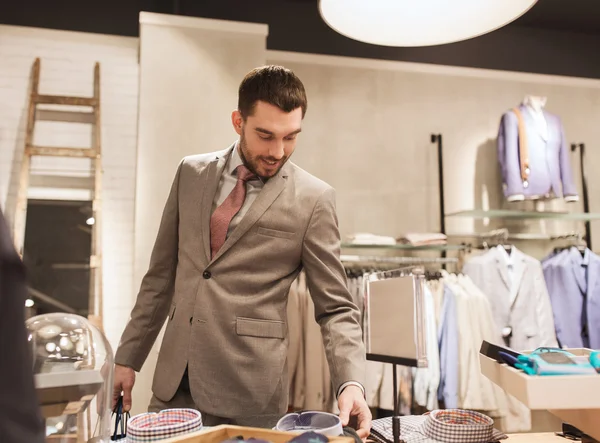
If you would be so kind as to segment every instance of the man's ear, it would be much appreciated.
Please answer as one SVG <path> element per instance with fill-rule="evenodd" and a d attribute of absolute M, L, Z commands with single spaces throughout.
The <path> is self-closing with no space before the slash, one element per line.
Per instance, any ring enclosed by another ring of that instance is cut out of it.
<path fill-rule="evenodd" d="M 232 124 L 234 128 L 234 129 L 238 135 L 241 135 L 242 131 L 243 125 L 244 120 L 239 110 L 234 110 L 231 117 L 232 119 Z"/>

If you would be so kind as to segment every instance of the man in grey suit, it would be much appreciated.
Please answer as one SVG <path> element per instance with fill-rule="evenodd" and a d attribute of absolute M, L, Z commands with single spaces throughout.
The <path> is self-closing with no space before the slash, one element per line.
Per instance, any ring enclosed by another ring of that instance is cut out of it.
<path fill-rule="evenodd" d="M 371 415 L 364 397 L 365 355 L 358 310 L 347 289 L 344 270 L 340 260 L 340 240 L 333 188 L 288 161 L 294 151 L 307 106 L 306 94 L 302 83 L 292 71 L 278 66 L 266 66 L 249 72 L 240 85 L 238 107 L 232 114 L 232 124 L 240 139 L 225 151 L 185 157 L 179 165 L 163 215 L 147 273 L 143 279 L 136 303 L 116 354 L 114 396 L 123 393 L 125 408 L 130 408 L 133 383 L 166 319 L 167 325 L 154 376 L 150 411 L 176 407 L 192 407 L 201 411 L 206 426 L 227 423 L 246 426 L 272 427 L 287 410 L 289 389 L 287 363 L 288 333 L 286 309 L 288 290 L 303 268 L 315 307 L 315 317 L 320 326 L 342 421 L 347 425 L 351 417 L 357 420 L 360 437 L 366 438 L 370 429 Z"/>

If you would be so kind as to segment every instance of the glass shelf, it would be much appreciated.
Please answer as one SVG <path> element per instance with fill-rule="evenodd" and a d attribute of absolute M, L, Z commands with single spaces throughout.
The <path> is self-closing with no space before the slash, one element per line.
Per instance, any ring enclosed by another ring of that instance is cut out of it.
<path fill-rule="evenodd" d="M 369 249 L 392 250 L 422 251 L 436 251 L 459 250 L 466 249 L 466 246 L 449 244 L 443 245 L 430 245 L 416 246 L 409 244 L 382 245 L 372 244 L 364 244 L 342 243 L 342 248 L 349 249 Z"/>
<path fill-rule="evenodd" d="M 446 214 L 446 217 L 453 217 L 484 218 L 524 219 L 557 219 L 577 221 L 583 221 L 596 220 L 600 219 L 600 213 L 581 213 L 559 212 L 544 212 L 513 210 L 465 210 Z"/>
<path fill-rule="evenodd" d="M 507 240 L 536 241 L 548 241 L 571 240 L 579 237 L 583 237 L 584 234 L 579 233 L 565 234 L 554 234 L 532 233 L 508 233 Z M 483 233 L 478 233 L 466 232 L 464 233 L 456 233 L 448 234 L 448 237 L 457 238 L 476 238 L 480 240 L 492 239 L 494 237 Z"/>

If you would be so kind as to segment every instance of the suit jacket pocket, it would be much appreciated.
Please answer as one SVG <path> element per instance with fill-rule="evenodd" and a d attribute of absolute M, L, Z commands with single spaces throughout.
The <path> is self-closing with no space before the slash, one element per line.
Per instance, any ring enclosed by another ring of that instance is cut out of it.
<path fill-rule="evenodd" d="M 169 320 L 172 320 L 174 316 L 176 308 L 176 304 L 174 303 L 173 302 L 169 311 Z"/>
<path fill-rule="evenodd" d="M 236 317 L 236 333 L 241 336 L 249 336 L 267 338 L 272 338 L 283 339 L 285 336 L 285 323 L 281 321 Z"/>
<path fill-rule="evenodd" d="M 292 232 L 270 229 L 262 227 L 258 227 L 257 233 L 261 235 L 264 235 L 269 237 L 273 237 L 287 239 L 292 239 L 295 235 L 296 234 Z"/>

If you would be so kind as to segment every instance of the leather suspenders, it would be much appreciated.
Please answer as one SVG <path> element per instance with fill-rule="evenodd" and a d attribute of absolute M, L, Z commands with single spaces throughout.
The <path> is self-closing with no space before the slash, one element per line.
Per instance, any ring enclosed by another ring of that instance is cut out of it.
<path fill-rule="evenodd" d="M 524 120 L 521 112 L 519 108 L 513 108 L 512 110 L 516 115 L 518 123 L 519 149 L 520 169 L 521 177 L 525 187 L 529 186 L 528 185 L 528 178 L 530 171 L 529 163 L 529 159 L 526 130 Z"/>

